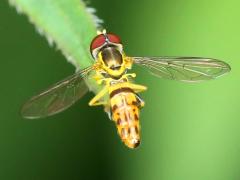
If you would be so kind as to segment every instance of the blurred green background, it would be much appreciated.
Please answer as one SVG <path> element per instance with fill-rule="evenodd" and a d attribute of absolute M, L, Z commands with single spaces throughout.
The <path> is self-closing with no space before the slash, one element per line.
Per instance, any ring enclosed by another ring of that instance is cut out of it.
<path fill-rule="evenodd" d="M 146 103 L 141 115 L 142 135 L 142 143 L 139 149 L 130 150 L 123 146 L 116 132 L 114 123 L 109 121 L 101 107 L 93 108 L 88 107 L 87 103 L 94 94 L 90 93 L 72 107 L 64 112 L 49 118 L 34 121 L 22 119 L 19 114 L 19 110 L 23 102 L 39 91 L 73 73 L 75 68 L 68 63 L 60 52 L 48 46 L 47 41 L 37 33 L 35 29 L 29 22 L 26 16 L 18 15 L 14 9 L 9 7 L 6 1 L 0 2 L 0 102 L 0 179 L 9 180 L 32 180 L 101 179 L 128 180 L 132 179 L 145 180 L 240 180 L 240 112 L 239 108 L 240 96 L 240 87 L 239 83 L 240 71 L 240 2 L 236 0 L 221 1 L 217 0 L 189 0 L 129 1 L 93 0 L 90 4 L 98 10 L 97 15 L 104 20 L 107 30 L 119 34 L 122 38 L 127 54 L 142 56 L 172 55 L 212 57 L 224 60 L 231 65 L 232 69 L 231 73 L 216 80 L 197 84 L 187 84 L 179 82 L 158 79 L 139 68 L 134 69 L 138 75 L 136 81 L 149 87 L 148 91 L 142 95 Z"/>

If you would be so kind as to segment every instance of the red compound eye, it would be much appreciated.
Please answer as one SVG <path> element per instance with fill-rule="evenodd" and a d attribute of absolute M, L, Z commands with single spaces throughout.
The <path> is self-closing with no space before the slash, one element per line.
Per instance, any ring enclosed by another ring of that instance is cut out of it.
<path fill-rule="evenodd" d="M 114 43 L 121 44 L 121 40 L 120 37 L 114 34 L 107 34 L 107 36 L 110 42 Z"/>
<path fill-rule="evenodd" d="M 103 45 L 106 41 L 106 37 L 102 34 L 101 34 L 97 36 L 92 40 L 90 47 L 91 51 Z"/>
<path fill-rule="evenodd" d="M 107 37 L 109 41 L 109 42 L 119 44 L 121 44 L 121 39 L 117 35 L 109 33 L 109 34 L 104 35 L 102 34 L 101 34 L 97 36 L 92 40 L 90 48 L 91 52 L 95 49 L 103 45 L 107 40 L 106 39 L 106 35 Z"/>

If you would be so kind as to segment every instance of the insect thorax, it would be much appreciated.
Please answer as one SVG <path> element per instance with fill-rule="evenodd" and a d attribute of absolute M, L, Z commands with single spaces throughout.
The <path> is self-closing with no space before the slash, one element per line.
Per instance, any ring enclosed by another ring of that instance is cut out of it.
<path fill-rule="evenodd" d="M 108 48 L 104 48 L 101 53 L 102 55 L 102 59 L 105 65 L 109 68 L 113 70 L 119 70 L 122 65 L 123 61 L 123 58 L 121 53 L 114 47 L 106 47 Z"/>
<path fill-rule="evenodd" d="M 102 66 L 102 68 L 106 73 L 106 75 L 115 79 L 117 79 L 121 78 L 122 75 L 126 73 L 127 69 L 129 69 L 127 65 L 126 67 L 126 64 L 123 52 L 121 52 L 114 46 L 107 46 L 109 47 L 104 47 L 99 53 L 98 59 L 100 62 Z"/>

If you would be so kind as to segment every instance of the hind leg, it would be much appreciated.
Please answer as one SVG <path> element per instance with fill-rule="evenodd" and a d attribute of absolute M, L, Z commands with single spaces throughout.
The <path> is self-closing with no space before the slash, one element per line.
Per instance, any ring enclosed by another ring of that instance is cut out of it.
<path fill-rule="evenodd" d="M 89 106 L 95 106 L 104 105 L 104 106 L 108 105 L 108 101 L 105 99 L 104 98 L 105 96 L 108 92 L 108 88 L 106 85 L 93 99 L 89 102 Z"/>
<path fill-rule="evenodd" d="M 147 90 L 147 87 L 142 85 L 135 84 L 131 84 L 130 82 L 129 87 L 136 93 L 142 92 Z"/>
<path fill-rule="evenodd" d="M 143 92 L 143 91 L 147 90 L 147 87 L 142 85 L 134 84 L 130 82 L 128 82 L 128 87 L 132 89 L 135 93 Z M 134 73 L 131 73 L 123 75 L 122 79 L 123 78 L 127 78 L 128 80 L 128 77 L 133 78 L 137 77 L 136 76 L 136 74 Z"/>

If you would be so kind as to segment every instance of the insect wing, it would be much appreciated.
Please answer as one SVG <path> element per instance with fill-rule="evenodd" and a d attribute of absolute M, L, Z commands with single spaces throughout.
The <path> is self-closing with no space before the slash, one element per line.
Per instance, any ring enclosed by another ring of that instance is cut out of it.
<path fill-rule="evenodd" d="M 140 65 L 147 67 L 153 75 L 155 75 L 161 78 L 171 79 L 176 80 L 188 82 L 195 82 L 207 80 L 214 79 L 230 71 L 231 70 L 230 66 L 226 63 L 222 61 L 214 59 L 209 58 L 193 57 L 133 57 L 133 62 Z"/>
<path fill-rule="evenodd" d="M 88 90 L 88 88 L 84 81 L 84 78 L 88 73 L 91 69 L 91 67 L 83 70 L 73 75 L 68 77 L 62 81 L 59 82 L 50 87 L 46 90 L 41 93 L 40 94 L 33 97 L 28 101 L 24 104 L 21 110 L 21 114 L 24 118 L 33 119 L 40 118 L 52 115 L 60 112 L 68 108 L 69 107 L 82 97 Z"/>

